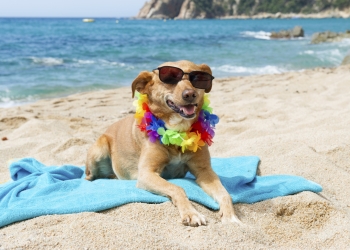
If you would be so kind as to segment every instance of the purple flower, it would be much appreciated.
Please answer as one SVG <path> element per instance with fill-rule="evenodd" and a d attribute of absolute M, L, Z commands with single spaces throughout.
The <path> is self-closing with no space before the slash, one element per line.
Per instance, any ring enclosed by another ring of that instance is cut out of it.
<path fill-rule="evenodd" d="M 145 117 L 147 119 L 152 119 L 153 114 L 150 112 L 145 112 L 144 118 Z"/>
<path fill-rule="evenodd" d="M 159 129 L 157 128 L 163 127 L 164 129 L 165 124 L 162 120 L 155 117 L 152 113 L 148 112 L 145 115 L 150 122 L 146 128 L 148 132 L 147 133 L 151 142 L 156 142 L 160 136 L 157 131 Z"/>
<path fill-rule="evenodd" d="M 205 131 L 206 132 L 212 137 L 214 137 L 215 133 L 213 129 L 215 128 L 215 126 L 219 121 L 219 117 L 213 114 L 210 114 L 210 112 L 203 110 L 200 113 L 198 121 L 200 122 L 201 126 L 201 132 Z"/>
<path fill-rule="evenodd" d="M 149 137 L 149 140 L 153 143 L 157 141 L 160 135 L 156 132 L 158 131 L 150 131 L 147 133 Z"/>

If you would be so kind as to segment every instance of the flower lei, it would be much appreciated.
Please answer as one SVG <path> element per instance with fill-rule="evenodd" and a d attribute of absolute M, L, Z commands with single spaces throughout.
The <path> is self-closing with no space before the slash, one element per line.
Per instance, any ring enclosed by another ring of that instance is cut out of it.
<path fill-rule="evenodd" d="M 171 129 L 167 129 L 164 122 L 153 115 L 149 108 L 147 95 L 136 92 L 135 96 L 139 99 L 134 101 L 134 105 L 136 109 L 135 117 L 138 123 L 138 126 L 142 132 L 146 132 L 149 137 L 149 140 L 154 143 L 159 139 L 162 144 L 167 145 L 173 145 L 180 146 L 184 154 L 185 149 L 195 152 L 207 143 L 210 147 L 213 142 L 212 140 L 215 134 L 214 131 L 215 126 L 219 121 L 218 115 L 212 114 L 212 108 L 209 106 L 210 102 L 207 95 L 204 96 L 204 103 L 198 117 L 198 121 L 193 124 L 188 132 L 179 132 Z"/>

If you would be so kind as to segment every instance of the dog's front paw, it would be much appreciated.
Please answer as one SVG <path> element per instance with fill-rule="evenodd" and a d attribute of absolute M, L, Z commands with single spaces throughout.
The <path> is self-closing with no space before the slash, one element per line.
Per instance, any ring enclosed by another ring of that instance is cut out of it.
<path fill-rule="evenodd" d="M 198 227 L 196 226 L 206 225 L 206 221 L 205 216 L 196 211 L 190 211 L 192 212 L 187 212 L 181 215 L 182 223 L 187 226 Z"/>

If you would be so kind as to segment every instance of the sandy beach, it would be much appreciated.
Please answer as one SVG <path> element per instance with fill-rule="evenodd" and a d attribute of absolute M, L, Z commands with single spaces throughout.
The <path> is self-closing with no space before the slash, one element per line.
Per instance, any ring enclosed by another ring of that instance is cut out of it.
<path fill-rule="evenodd" d="M 221 119 L 217 127 L 213 145 L 210 149 L 212 157 L 257 155 L 261 160 L 259 175 L 285 174 L 302 176 L 323 186 L 322 193 L 303 192 L 295 195 L 281 197 L 252 204 L 235 204 L 235 210 L 245 226 L 234 224 L 222 225 L 218 213 L 197 204 L 193 205 L 207 217 L 208 225 L 195 228 L 182 226 L 177 208 L 169 202 L 158 204 L 130 204 L 101 212 L 43 216 L 13 224 L 0 229 L 0 249 L 230 249 L 349 249 L 350 245 L 350 96 L 350 65 L 336 68 L 323 68 L 279 74 L 215 79 L 210 97 L 213 110 Z M 10 180 L 7 162 L 14 158 L 33 157 L 47 165 L 61 165 L 65 164 L 84 165 L 87 149 L 109 125 L 133 112 L 131 87 L 77 94 L 66 97 L 40 101 L 22 106 L 0 109 L 0 184 Z"/>

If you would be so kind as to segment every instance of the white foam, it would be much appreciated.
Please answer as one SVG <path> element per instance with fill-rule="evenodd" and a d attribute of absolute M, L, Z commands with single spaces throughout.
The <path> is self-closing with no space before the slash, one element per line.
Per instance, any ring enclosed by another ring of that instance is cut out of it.
<path fill-rule="evenodd" d="M 95 62 L 96 61 L 90 60 L 84 60 L 78 59 L 74 59 L 72 60 L 80 64 L 94 64 Z"/>
<path fill-rule="evenodd" d="M 16 102 L 15 102 L 9 98 L 7 97 L 4 97 L 0 98 L 0 108 L 7 108 L 15 106 L 17 106 L 18 104 L 16 105 Z"/>
<path fill-rule="evenodd" d="M 77 65 L 95 64 L 98 64 L 106 66 L 111 66 L 124 67 L 128 66 L 124 63 L 117 62 L 113 61 L 109 61 L 104 59 L 91 60 L 73 59 L 73 62 Z"/>
<path fill-rule="evenodd" d="M 20 100 L 14 100 L 9 97 L 1 97 L 0 100 L 0 108 L 8 108 L 12 107 L 19 106 L 26 104 L 31 103 L 35 100 L 32 96 L 29 95 L 27 98 Z"/>
<path fill-rule="evenodd" d="M 213 66 L 213 70 L 218 70 L 223 72 L 239 74 L 246 75 L 251 75 L 270 74 L 279 74 L 287 71 L 283 69 L 275 66 L 269 65 L 262 67 L 250 67 L 236 66 L 228 65 L 224 65 L 222 66 L 214 68 Z"/>
<path fill-rule="evenodd" d="M 124 63 L 112 61 L 104 60 L 105 59 L 101 59 L 97 61 L 99 62 L 97 63 L 101 63 L 100 64 L 108 67 L 112 66 L 113 67 L 123 68 L 129 70 L 135 69 L 134 68 L 134 66 Z"/>
<path fill-rule="evenodd" d="M 38 58 L 40 57 L 33 57 L 29 58 L 33 61 L 33 63 L 45 65 L 50 66 L 55 66 L 64 64 L 64 60 L 60 58 L 46 57 Z"/>
<path fill-rule="evenodd" d="M 319 51 L 308 50 L 298 53 L 301 55 L 309 55 L 314 57 L 319 60 L 323 62 L 329 62 L 335 65 L 338 65 L 342 60 L 344 56 L 342 52 L 338 49 L 334 48 L 336 49 L 331 49 Z"/>
<path fill-rule="evenodd" d="M 303 54 L 310 55 L 314 55 L 315 53 L 316 52 L 311 50 L 307 50 L 303 52 L 298 53 L 301 55 L 305 55 Z"/>
<path fill-rule="evenodd" d="M 100 63 L 106 65 L 116 66 L 120 67 L 124 67 L 127 65 L 124 63 L 117 62 L 105 60 L 104 59 L 100 59 L 99 62 Z"/>
<path fill-rule="evenodd" d="M 347 39 L 343 39 L 339 44 L 340 47 L 349 47 L 350 45 L 350 38 L 345 38 Z"/>
<path fill-rule="evenodd" d="M 258 32 L 252 31 L 245 31 L 240 33 L 243 37 L 250 37 L 258 39 L 269 40 L 270 40 L 270 38 L 271 32 L 259 31 Z"/>

